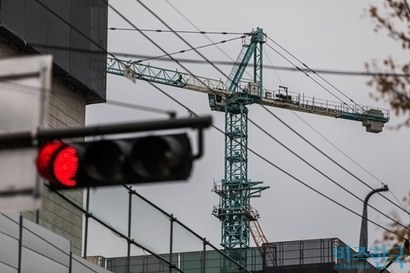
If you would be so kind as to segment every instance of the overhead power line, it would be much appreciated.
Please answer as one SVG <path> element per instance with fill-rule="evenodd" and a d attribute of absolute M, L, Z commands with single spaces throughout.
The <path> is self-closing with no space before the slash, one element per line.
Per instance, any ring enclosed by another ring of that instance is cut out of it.
<path fill-rule="evenodd" d="M 370 172 L 363 167 L 342 151 L 311 126 L 297 114 L 295 112 L 294 115 L 295 115 L 330 144 L 345 156 L 364 171 L 378 181 L 383 185 L 386 184 L 376 177 Z M 168 5 L 170 6 L 188 22 L 192 26 L 199 32 L 201 30 L 197 26 L 182 13 L 173 5 L 171 4 L 169 0 L 165 0 Z M 383 195 L 379 192 L 378 194 L 382 196 L 392 204 L 405 212 L 410 216 L 410 214 L 403 205 L 397 198 L 394 194 L 391 189 L 389 190 L 398 203 L 402 206 L 401 207 Z M 275 73 L 283 87 L 284 85 L 275 68 L 275 67 L 270 59 L 268 53 L 266 55 L 271 65 L 269 68 L 273 68 Z M 223 49 L 216 45 L 217 48 L 229 59 L 233 62 L 234 61 Z M 317 71 L 322 74 L 326 74 L 327 73 L 317 69 L 313 70 Z M 406 0 L 404 0 L 408 11 L 410 11 L 408 4 Z M 212 43 L 214 42 L 206 35 L 204 36 Z M 370 188 L 370 185 L 365 184 Z M 301 70 L 298 68 L 296 68 L 296 70 Z M 249 73 L 246 71 L 247 75 Z"/>
<path fill-rule="evenodd" d="M 248 147 L 248 150 L 257 157 L 261 159 L 273 167 L 290 177 L 304 186 L 325 198 L 326 199 L 346 210 L 360 217 L 361 218 L 365 218 L 360 214 L 358 213 L 339 202 L 321 192 L 290 173 L 272 162 L 254 150 Z M 154 87 L 159 91 L 179 105 L 184 108 L 188 111 L 196 115 L 195 111 L 192 110 L 178 100 L 174 98 L 162 89 L 157 86 L 153 84 Z M 388 232 L 390 232 L 399 236 L 399 234 L 383 226 L 368 218 L 366 220 L 375 225 Z M 392 218 L 387 216 L 375 208 L 371 206 L 374 209 L 384 215 L 392 221 L 399 225 L 403 225 Z M 211 126 L 221 134 L 225 135 L 223 130 L 212 124 Z M 358 198 L 362 203 L 363 201 L 355 195 L 352 195 Z M 250 120 L 253 124 L 257 124 L 251 120 Z M 286 145 L 283 146 L 290 150 Z"/>
<path fill-rule="evenodd" d="M 370 189 L 375 190 L 364 181 L 355 175 L 321 150 L 319 148 L 309 141 L 295 130 L 266 107 L 262 105 L 260 106 L 269 113 L 290 130 L 300 138 L 333 163 L 346 172 L 354 178 Z M 268 135 L 268 136 L 301 160 L 306 164 L 326 178 L 330 181 L 338 186 L 342 189 L 350 194 L 354 197 L 362 202 L 365 202 L 352 192 L 348 190 L 328 176 L 319 170 L 310 163 L 297 154 L 287 147 L 282 143 L 275 138 L 264 129 L 260 126 L 252 122 L 253 124 Z M 395 220 L 381 211 L 369 204 L 368 206 L 394 222 Z M 382 196 L 400 209 L 403 210 L 402 208 L 380 193 L 381 197 Z M 407 229 L 408 228 L 400 223 L 398 224 Z M 405 209 L 404 212 L 408 213 Z"/>
<path fill-rule="evenodd" d="M 347 107 L 352 109 L 354 112 L 354 109 L 335 94 L 332 92 L 321 83 L 315 79 L 310 76 L 310 74 L 312 74 L 316 75 L 326 83 L 329 85 L 338 92 L 351 101 L 355 105 L 359 107 L 361 107 L 361 106 L 357 104 L 350 98 L 347 95 L 330 83 L 322 78 L 315 70 L 313 70 L 306 65 L 285 49 L 279 45 L 274 41 L 270 38 L 268 37 L 269 40 L 272 41 L 288 54 L 294 58 L 303 65 L 304 69 L 299 67 L 286 57 L 275 49 L 270 45 L 266 45 L 270 48 L 287 61 L 291 64 L 297 69 L 308 77 L 317 84 L 334 97 L 342 103 Z"/>
<path fill-rule="evenodd" d="M 200 32 L 201 30 L 190 20 L 181 12 L 173 5 L 172 4 L 170 1 L 166 0 L 164 1 L 173 9 L 182 17 L 192 26 L 198 31 Z M 215 47 L 221 52 L 230 60 L 232 61 L 232 63 L 231 67 L 232 67 L 235 60 L 230 57 L 220 46 L 216 45 Z M 205 38 L 212 43 L 213 43 L 212 39 L 211 39 L 206 35 L 205 34 Z"/>
<path fill-rule="evenodd" d="M 206 31 L 196 31 L 180 30 L 170 31 L 172 30 L 152 29 L 145 29 L 139 28 L 139 30 L 137 30 L 133 28 L 110 27 L 107 29 L 111 30 L 122 31 L 140 31 L 147 32 L 168 33 L 175 33 L 194 34 L 198 34 L 207 35 L 211 34 L 220 35 L 243 35 L 250 36 L 251 34 L 252 33 L 246 32 L 226 32 Z"/>
<path fill-rule="evenodd" d="M 106 104 L 126 108 L 138 110 L 155 113 L 166 114 L 171 118 L 175 118 L 177 116 L 176 115 L 175 111 L 168 111 L 161 109 L 151 107 L 140 105 L 132 104 L 124 102 L 112 100 L 107 100 Z"/>
<path fill-rule="evenodd" d="M 241 39 L 245 36 L 239 36 L 241 37 L 230 38 L 232 39 L 225 40 L 218 42 L 213 43 L 188 49 L 184 50 L 180 50 L 175 52 L 155 57 L 148 58 L 140 60 L 138 61 L 141 62 L 142 62 L 155 59 L 163 59 L 169 56 L 185 53 L 191 51 L 202 49 L 207 47 L 214 46 L 218 44 L 222 44 L 228 42 L 234 41 L 240 39 Z"/>
<path fill-rule="evenodd" d="M 348 208 L 342 204 L 325 195 L 319 191 L 313 188 L 294 176 L 278 167 L 271 162 L 267 161 L 269 163 L 273 166 L 279 169 L 292 178 L 301 183 L 307 187 L 312 190 L 333 202 L 344 208 L 360 217 L 362 217 L 361 215 Z M 366 219 L 370 222 L 389 232 L 393 233 L 397 235 L 399 235 L 392 231 L 391 231 L 369 219 Z M 128 22 L 133 26 L 131 22 L 127 19 L 120 13 L 116 10 L 105 0 L 102 0 L 106 3 L 116 12 L 121 16 Z M 250 151 L 258 156 L 262 159 L 266 161 L 266 159 L 255 152 L 251 149 L 248 148 L 249 150 Z M 197 53 L 207 61 L 207 63 L 210 63 L 210 61 L 202 55 L 203 54 Z M 61 17 L 54 13 L 54 15 L 61 19 L 62 20 L 66 23 L 68 23 L 61 18 Z M 48 10 L 51 11 L 47 6 L 41 5 L 44 7 Z M 145 7 L 141 2 L 137 0 L 141 5 Z M 40 4 L 41 4 L 38 0 L 34 0 Z M 183 38 L 178 35 L 176 33 L 176 35 L 182 39 Z M 166 26 L 172 30 L 172 29 L 168 25 Z M 218 130 L 224 134 L 220 129 L 216 129 Z M 156 43 L 151 40 L 149 41 L 153 42 L 154 44 Z M 151 85 L 155 86 L 155 85 L 151 83 Z M 105 52 L 108 54 L 107 50 Z M 163 53 L 167 53 L 166 51 Z M 165 93 L 163 90 L 161 91 Z M 68 25 L 70 25 L 69 22 Z M 77 28 L 76 31 L 78 31 Z M 156 88 L 159 89 L 161 88 Z"/>
<path fill-rule="evenodd" d="M 136 0 L 138 3 L 148 11 L 162 23 L 168 28 L 171 30 L 174 30 L 165 22 L 154 12 L 150 9 L 144 4 L 139 0 Z M 184 38 L 179 35 L 180 34 L 175 33 L 175 35 L 188 45 L 189 47 L 193 48 Z M 215 69 L 223 75 L 228 78 L 228 76 L 212 63 L 210 63 Z M 116 11 L 118 15 L 122 16 L 127 22 L 135 28 L 138 29 L 138 28 L 127 19 L 120 13 L 118 14 L 119 13 L 115 10 Z M 209 61 L 206 57 L 196 50 L 194 51 L 201 56 L 201 57 L 209 63 Z M 150 39 L 148 38 L 151 42 L 162 50 L 163 50 L 161 47 Z M 111 6 L 110 6 L 111 8 L 113 7 Z"/>
<path fill-rule="evenodd" d="M 176 62 L 172 59 L 171 59 L 165 55 L 156 56 L 152 55 L 129 53 L 122 52 L 104 51 L 104 52 L 88 49 L 70 47 L 46 44 L 30 43 L 31 46 L 36 47 L 70 51 L 75 52 L 80 52 L 94 54 L 101 54 L 120 57 L 128 59 L 129 58 L 133 58 L 137 59 L 136 62 L 141 62 L 154 59 L 159 61 L 168 62 Z M 406 77 L 410 77 L 410 74 L 398 73 L 387 73 L 363 71 L 336 70 L 311 68 L 311 70 L 321 74 L 325 74 L 343 76 L 375 77 L 376 76 Z M 218 65 L 233 66 L 236 62 L 230 61 L 210 60 L 208 61 L 189 58 L 175 58 L 175 60 L 181 63 L 203 64 L 208 65 L 211 63 Z M 264 69 L 294 72 L 303 72 L 310 73 L 306 69 L 296 66 L 292 67 L 268 65 L 263 65 Z M 229 41 L 238 39 L 242 37 L 238 37 L 229 40 L 225 40 L 211 44 L 195 47 L 198 49 L 225 43 Z M 188 50 L 181 50 L 173 53 L 169 53 L 170 56 L 183 53 L 194 50 L 192 49 Z M 253 65 L 250 61 L 249 65 Z"/>
<path fill-rule="evenodd" d="M 135 0 L 148 11 L 162 23 L 171 30 L 173 29 L 168 25 L 155 13 L 151 10 L 139 0 Z M 188 42 L 179 35 L 176 33 L 174 34 L 183 41 L 189 46 L 192 47 Z M 211 64 L 212 66 L 223 75 L 227 77 L 228 78 L 225 74 L 212 63 Z M 201 57 L 205 60 L 209 62 L 209 60 L 204 56 L 198 52 L 196 51 Z M 395 221 L 394 219 L 391 220 Z M 326 198 L 328 198 L 327 196 Z"/>

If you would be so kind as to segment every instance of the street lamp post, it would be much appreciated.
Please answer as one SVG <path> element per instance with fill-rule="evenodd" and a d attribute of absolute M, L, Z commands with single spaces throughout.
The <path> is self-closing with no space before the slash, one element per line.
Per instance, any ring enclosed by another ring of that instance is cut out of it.
<path fill-rule="evenodd" d="M 389 190 L 387 185 L 384 185 L 382 188 L 374 189 L 367 195 L 364 201 L 363 208 L 361 227 L 359 243 L 359 249 L 365 248 L 365 254 L 369 254 L 368 249 L 368 225 L 367 210 L 368 202 L 371 196 L 376 193 L 379 192 L 387 191 Z M 364 273 L 367 260 L 367 259 L 369 255 L 362 257 L 359 258 L 357 273 Z"/>

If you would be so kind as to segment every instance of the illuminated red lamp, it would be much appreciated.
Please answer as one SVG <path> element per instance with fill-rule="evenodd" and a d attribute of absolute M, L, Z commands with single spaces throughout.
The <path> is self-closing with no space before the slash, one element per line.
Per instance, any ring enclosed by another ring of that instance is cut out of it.
<path fill-rule="evenodd" d="M 165 181 L 186 180 L 190 173 L 192 168 L 193 157 L 189 139 L 186 134 L 176 134 L 172 135 L 150 136 L 145 137 L 70 143 L 69 144 L 56 140 L 45 144 L 39 150 L 36 164 L 39 174 L 50 183 L 49 187 L 53 190 L 62 189 L 108 186 Z"/>
<path fill-rule="evenodd" d="M 79 159 L 75 148 L 62 142 L 58 141 L 46 143 L 40 150 L 36 162 L 38 170 L 41 176 L 42 176 L 51 183 L 58 185 L 61 185 L 65 187 L 73 187 L 77 185 L 75 178 L 79 167 Z"/>

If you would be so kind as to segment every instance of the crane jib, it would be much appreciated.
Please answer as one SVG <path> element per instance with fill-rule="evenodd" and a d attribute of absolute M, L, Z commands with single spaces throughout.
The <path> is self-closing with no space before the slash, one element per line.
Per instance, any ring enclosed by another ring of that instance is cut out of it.
<path fill-rule="evenodd" d="M 389 110 L 377 109 L 379 112 L 375 113 L 371 111 L 372 107 L 355 105 L 349 106 L 343 103 L 332 103 L 318 99 L 305 97 L 304 95 L 288 92 L 284 95 L 282 91 L 275 91 L 264 90 L 263 99 L 250 102 L 257 103 L 269 106 L 309 113 L 357 121 L 370 120 L 385 123 L 389 121 Z M 108 57 L 107 62 L 107 73 L 126 76 L 126 70 L 131 69 L 131 77 L 142 80 L 152 82 L 209 94 L 221 97 L 231 97 L 232 93 L 222 80 L 211 79 L 190 74 L 161 68 L 136 62 L 129 62 Z M 220 105 L 212 110 L 224 111 L 224 105 Z M 238 86 L 245 86 L 245 83 L 238 83 Z M 241 89 L 246 91 L 246 87 Z"/>

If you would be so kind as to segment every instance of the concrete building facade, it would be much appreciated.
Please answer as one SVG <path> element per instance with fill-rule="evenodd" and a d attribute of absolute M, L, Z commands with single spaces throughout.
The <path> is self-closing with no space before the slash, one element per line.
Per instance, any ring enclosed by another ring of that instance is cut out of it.
<path fill-rule="evenodd" d="M 74 208 L 56 195 L 45 189 L 42 200 L 43 204 L 42 209 L 38 211 L 26 212 L 23 213 L 24 217 L 36 223 L 71 241 L 73 254 L 81 255 L 82 243 L 82 213 Z M 81 93 L 66 85 L 63 80 L 59 79 L 58 77 L 54 77 L 52 81 L 52 87 L 50 101 L 48 120 L 49 126 L 54 129 L 85 125 L 85 112 L 86 102 L 85 97 Z M 25 54 L 16 47 L 10 44 L 4 39 L 0 37 L 0 58 L 8 58 Z M 83 200 L 83 191 L 78 189 L 65 192 L 81 205 Z"/>
<path fill-rule="evenodd" d="M 72 251 L 77 255 L 81 255 L 82 245 L 82 213 L 68 204 L 58 196 L 52 193 L 46 188 L 43 194 L 43 204 L 42 209 L 36 212 L 26 212 L 24 216 L 44 227 L 70 240 L 72 245 Z M 51 128 L 56 129 L 60 128 L 85 126 L 85 111 L 86 101 L 84 96 L 79 92 L 68 86 L 58 77 L 54 77 L 52 81 L 52 88 L 49 108 L 48 123 Z M 64 192 L 81 205 L 83 201 L 83 191 L 80 189 L 75 189 Z"/>

